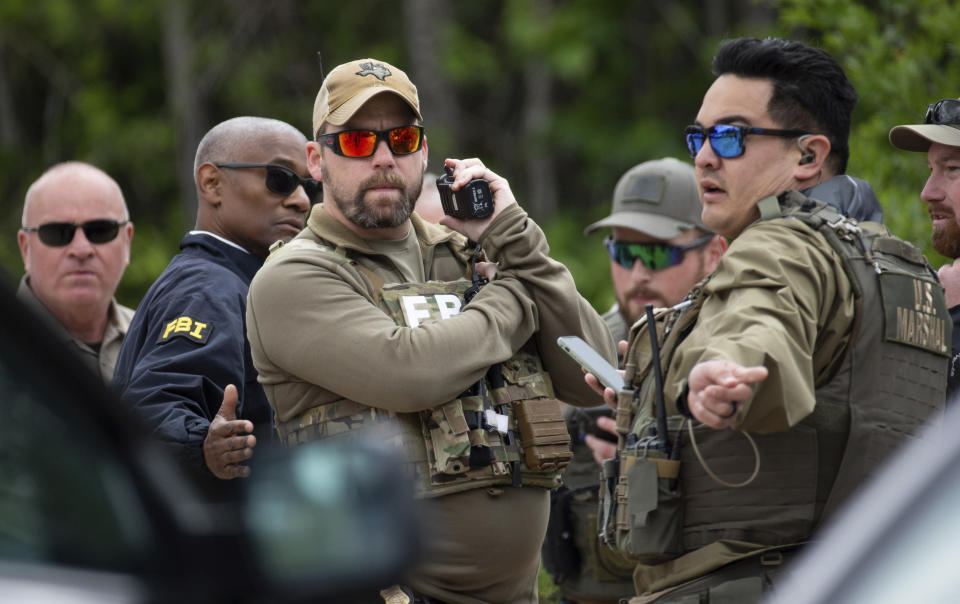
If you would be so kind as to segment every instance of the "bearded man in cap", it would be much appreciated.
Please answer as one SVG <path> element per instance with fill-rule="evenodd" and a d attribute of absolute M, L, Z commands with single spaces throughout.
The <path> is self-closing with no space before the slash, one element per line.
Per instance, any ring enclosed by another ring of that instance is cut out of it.
<path fill-rule="evenodd" d="M 920 194 L 921 199 L 925 202 L 932 221 L 932 243 L 935 250 L 946 257 L 954 259 L 953 263 L 942 266 L 938 271 L 938 276 L 945 290 L 945 298 L 953 322 L 952 349 L 947 388 L 947 402 L 951 401 L 960 386 L 960 99 L 947 98 L 928 105 L 923 124 L 895 126 L 889 133 L 890 142 L 896 147 L 903 150 L 926 153 L 930 174 Z"/>
<path fill-rule="evenodd" d="M 425 521 L 424 556 L 405 585 L 388 587 L 380 593 L 389 602 L 536 602 L 540 546 L 546 529 L 550 489 L 559 483 L 559 469 L 571 456 L 556 397 L 578 405 L 595 405 L 598 399 L 583 382 L 579 368 L 556 346 L 556 337 L 575 333 L 615 363 L 614 344 L 601 318 L 578 293 L 568 269 L 549 258 L 543 233 L 517 204 L 506 181 L 476 159 L 444 161 L 453 171 L 453 191 L 477 179 L 488 182 L 493 204 L 492 215 L 473 219 L 441 218 L 450 231 L 428 223 L 412 211 L 427 167 L 427 146 L 416 89 L 402 70 L 373 58 L 339 65 L 325 77 L 312 113 L 315 140 L 306 145 L 308 170 L 323 183 L 324 202 L 312 208 L 305 231 L 273 253 L 251 284 L 247 312 L 248 335 L 259 379 L 276 414 L 279 436 L 289 445 L 325 438 L 374 438 L 392 445 L 407 462 Z M 482 278 L 482 258 L 500 268 Z"/>

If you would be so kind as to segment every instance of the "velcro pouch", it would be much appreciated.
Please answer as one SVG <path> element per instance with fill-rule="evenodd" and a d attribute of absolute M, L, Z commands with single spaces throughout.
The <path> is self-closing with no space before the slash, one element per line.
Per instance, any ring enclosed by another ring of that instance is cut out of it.
<path fill-rule="evenodd" d="M 430 445 L 428 449 L 431 472 L 448 475 L 464 474 L 469 468 L 471 443 L 469 426 L 464 416 L 462 400 L 456 399 L 437 407 L 421 412 L 422 424 L 425 438 Z"/>
<path fill-rule="evenodd" d="M 561 412 L 561 406 L 558 400 L 550 398 L 538 398 L 518 401 L 513 404 L 525 463 L 531 470 L 538 471 L 559 470 L 566 466 L 573 456 L 570 446 L 570 436 Z"/>
<path fill-rule="evenodd" d="M 631 558 L 647 564 L 655 564 L 682 554 L 682 498 L 678 480 L 680 461 L 664 459 L 657 449 L 637 449 L 625 453 L 621 459 L 620 471 L 615 490 L 615 539 L 617 548 Z"/>

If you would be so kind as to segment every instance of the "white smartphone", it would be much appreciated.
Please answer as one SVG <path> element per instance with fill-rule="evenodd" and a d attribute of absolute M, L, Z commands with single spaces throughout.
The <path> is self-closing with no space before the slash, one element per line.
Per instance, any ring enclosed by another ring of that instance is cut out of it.
<path fill-rule="evenodd" d="M 622 376 L 619 371 L 608 362 L 597 352 L 578 336 L 560 336 L 557 341 L 558 345 L 582 367 L 595 376 L 601 384 L 612 389 L 616 392 L 622 391 L 625 386 Z"/>

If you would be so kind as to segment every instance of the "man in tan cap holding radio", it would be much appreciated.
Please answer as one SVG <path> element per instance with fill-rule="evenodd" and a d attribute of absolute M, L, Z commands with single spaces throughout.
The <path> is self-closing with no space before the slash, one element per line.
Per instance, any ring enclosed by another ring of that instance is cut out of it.
<path fill-rule="evenodd" d="M 381 593 L 386 602 L 538 602 L 536 581 L 549 507 L 549 489 L 559 484 L 559 471 L 571 457 L 557 398 L 578 405 L 597 405 L 600 400 L 583 381 L 580 369 L 555 344 L 559 335 L 578 335 L 615 363 L 614 344 L 601 318 L 578 293 L 568 269 L 548 257 L 544 233 L 517 204 L 507 182 L 476 159 L 444 161 L 453 171 L 453 191 L 469 186 L 489 187 L 492 214 L 468 219 L 440 218 L 451 231 L 428 223 L 412 211 L 427 167 L 427 147 L 416 89 L 400 69 L 374 58 L 339 65 L 324 79 L 313 110 L 314 141 L 307 143 L 307 169 L 323 184 L 323 203 L 312 208 L 306 227 L 292 242 L 275 250 L 251 284 L 246 316 L 253 360 L 276 418 L 281 439 L 290 446 L 325 438 L 375 439 L 394 447 L 407 463 L 425 524 L 423 558 L 404 585 L 385 587 Z M 498 266 L 495 275 L 481 267 L 483 259 Z"/>

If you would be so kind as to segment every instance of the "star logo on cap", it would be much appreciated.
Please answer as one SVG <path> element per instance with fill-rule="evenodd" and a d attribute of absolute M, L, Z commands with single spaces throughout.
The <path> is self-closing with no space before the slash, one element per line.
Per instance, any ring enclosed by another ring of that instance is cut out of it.
<path fill-rule="evenodd" d="M 386 77 L 392 75 L 389 69 L 382 64 L 378 63 L 367 62 L 360 65 L 361 71 L 357 72 L 356 75 L 365 76 L 372 75 L 380 81 L 384 81 Z"/>

